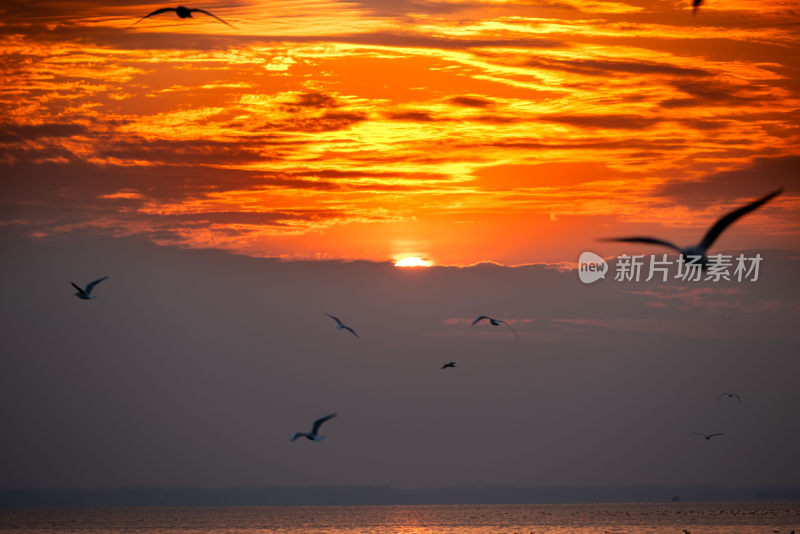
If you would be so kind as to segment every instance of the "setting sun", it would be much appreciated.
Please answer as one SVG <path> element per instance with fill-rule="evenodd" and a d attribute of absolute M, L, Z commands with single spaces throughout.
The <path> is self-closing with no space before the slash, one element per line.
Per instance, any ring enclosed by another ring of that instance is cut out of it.
<path fill-rule="evenodd" d="M 416 257 L 408 257 L 398 260 L 395 264 L 395 266 L 400 267 L 430 267 L 432 264 L 432 262 Z"/>

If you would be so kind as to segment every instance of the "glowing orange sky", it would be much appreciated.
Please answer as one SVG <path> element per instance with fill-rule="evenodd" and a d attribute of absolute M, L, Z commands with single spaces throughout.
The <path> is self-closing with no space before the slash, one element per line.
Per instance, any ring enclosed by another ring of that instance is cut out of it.
<path fill-rule="evenodd" d="M 221 248 L 257 256 L 386 260 L 415 255 L 442 264 L 466 264 L 487 260 L 510 264 L 574 260 L 578 250 L 598 249 L 597 237 L 646 232 L 689 244 L 723 211 L 784 185 L 786 193 L 724 235 L 718 247 L 797 248 L 800 186 L 800 19 L 797 2 L 710 1 L 693 17 L 689 2 L 612 2 L 569 0 L 563 2 L 325 0 L 317 1 L 197 3 L 235 25 L 233 29 L 201 14 L 183 21 L 168 13 L 131 25 L 159 5 L 128 2 L 5 2 L 0 43 L 3 56 L 2 121 L 3 224 L 38 236 L 85 229 L 116 235 L 141 235 L 160 243 Z"/>

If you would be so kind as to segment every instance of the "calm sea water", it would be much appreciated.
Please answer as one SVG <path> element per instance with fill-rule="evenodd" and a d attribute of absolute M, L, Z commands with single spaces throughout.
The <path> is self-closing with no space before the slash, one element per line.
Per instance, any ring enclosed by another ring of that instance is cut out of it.
<path fill-rule="evenodd" d="M 683 533 L 684 529 L 694 534 L 743 534 L 800 532 L 800 503 L 671 503 L 663 504 L 495 505 L 244 507 L 210 508 L 129 508 L 69 510 L 0 510 L 0 531 L 19 533 L 149 533 L 153 534 L 186 533 L 234 533 L 238 534 L 275 533 L 307 534 L 322 533 L 426 534 L 432 533 L 471 534 L 507 533 L 528 534 Z"/>

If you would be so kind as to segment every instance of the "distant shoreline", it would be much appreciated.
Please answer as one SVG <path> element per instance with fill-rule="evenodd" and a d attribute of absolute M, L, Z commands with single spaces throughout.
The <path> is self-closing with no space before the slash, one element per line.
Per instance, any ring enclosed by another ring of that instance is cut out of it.
<path fill-rule="evenodd" d="M 387 485 L 365 486 L 314 486 L 300 487 L 278 486 L 224 488 L 176 487 L 132 487 L 96 490 L 0 490 L 0 508 L 97 508 L 120 507 L 215 507 L 238 506 L 302 506 L 417 505 L 538 504 L 638 503 L 659 503 L 678 504 L 690 502 L 781 502 L 800 501 L 800 486 L 768 487 L 669 486 L 665 485 L 516 487 L 508 486 L 460 487 L 433 489 L 398 489 Z"/>

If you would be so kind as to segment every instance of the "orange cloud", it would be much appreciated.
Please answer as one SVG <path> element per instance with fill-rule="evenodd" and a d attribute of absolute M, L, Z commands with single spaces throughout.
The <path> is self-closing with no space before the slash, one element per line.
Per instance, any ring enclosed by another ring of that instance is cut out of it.
<path fill-rule="evenodd" d="M 766 233 L 765 243 L 778 248 L 796 247 L 798 183 L 798 40 L 791 11 L 769 7 L 756 13 L 748 0 L 710 8 L 693 17 L 685 4 L 643 6 L 621 2 L 391 2 L 368 0 L 352 3 L 329 1 L 291 6 L 256 1 L 227 8 L 218 14 L 238 27 L 234 30 L 208 17 L 186 20 L 166 16 L 132 28 L 145 6 L 44 2 L 34 12 L 26 2 L 11 2 L 4 16 L 0 139 L 6 224 L 44 233 L 80 228 L 146 235 L 163 242 L 219 247 L 256 255 L 388 259 L 400 254 L 423 253 L 438 263 L 563 261 L 601 236 L 658 226 L 690 234 L 727 206 L 762 193 L 767 183 L 787 186 L 785 195 L 746 223 Z M 752 246 L 754 232 L 738 230 L 728 242 L 731 246 Z"/>

